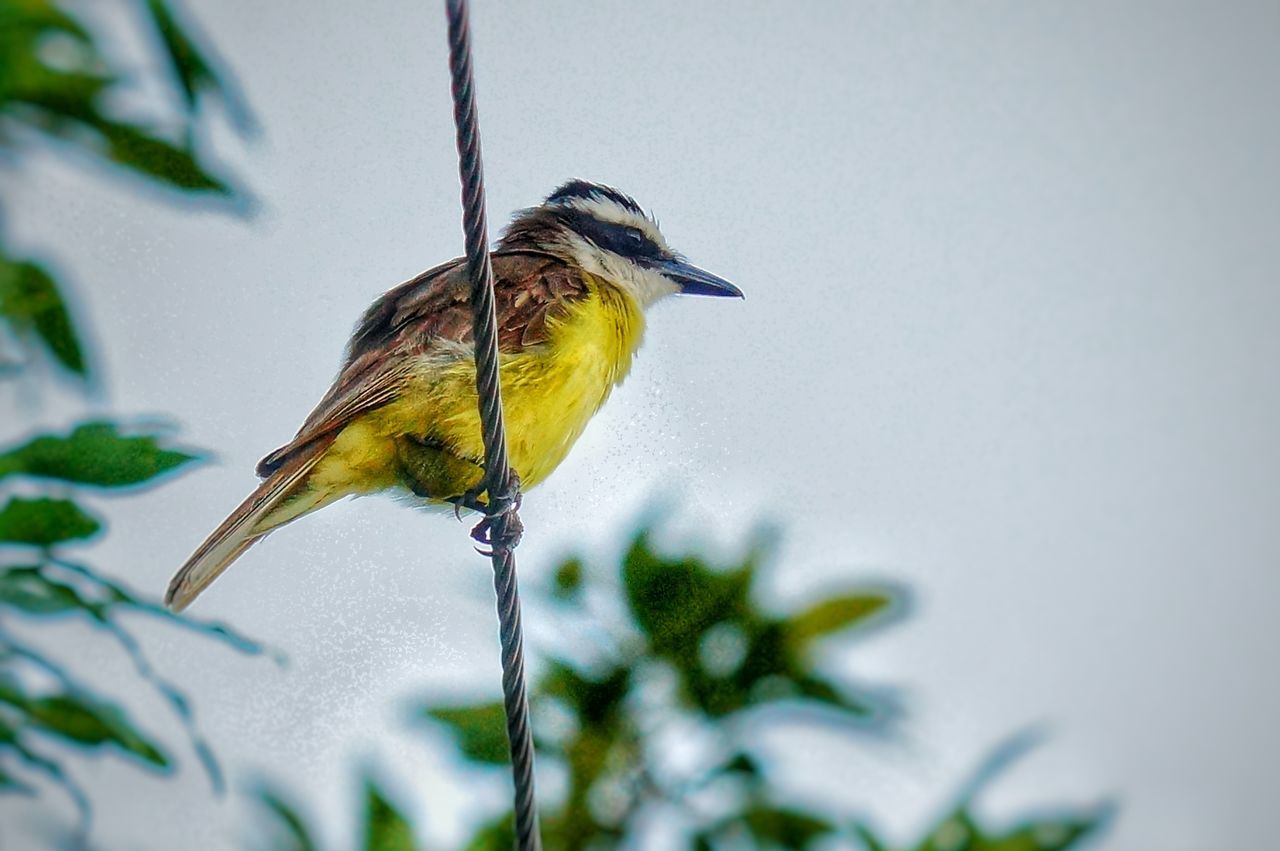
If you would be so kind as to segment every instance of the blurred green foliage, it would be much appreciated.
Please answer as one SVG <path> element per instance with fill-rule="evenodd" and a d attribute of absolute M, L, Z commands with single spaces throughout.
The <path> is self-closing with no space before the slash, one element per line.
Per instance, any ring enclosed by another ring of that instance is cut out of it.
<path fill-rule="evenodd" d="M 86 623 L 117 644 L 141 679 L 160 695 L 179 721 L 215 789 L 223 788 L 221 770 L 196 726 L 187 696 L 156 672 L 127 625 L 135 615 L 158 618 L 254 653 L 260 648 L 224 628 L 176 616 L 67 555 L 64 548 L 82 544 L 102 531 L 105 522 L 84 504 L 91 495 L 148 487 L 197 460 L 196 454 L 169 445 L 170 437 L 158 427 L 132 428 L 108 420 L 77 424 L 69 433 L 42 433 L 0 450 L 0 487 L 24 491 L 0 494 L 0 792 L 36 796 L 48 782 L 68 793 L 80 814 L 80 836 L 87 830 L 91 804 L 75 778 L 74 763 L 105 749 L 155 771 L 169 771 L 174 762 L 169 746 L 136 723 L 121 700 L 99 695 L 48 647 L 47 636 L 60 625 Z M 0 0 L 0 167 L 20 167 L 31 151 L 57 151 L 143 178 L 145 184 L 124 184 L 131 193 L 148 184 L 175 190 L 173 197 L 226 197 L 232 190 L 194 147 L 198 107 L 204 95 L 217 96 L 231 112 L 247 115 L 217 75 L 194 35 L 162 0 L 140 3 L 153 57 L 169 68 L 168 82 L 179 97 L 144 121 L 120 116 L 112 108 L 127 100 L 138 80 L 117 69 L 126 67 L 104 16 L 92 27 L 48 0 Z M 83 381 L 93 369 L 60 282 L 45 263 L 13 256 L 0 235 L 0 350 L 6 351 L 6 375 L 14 377 L 47 355 L 56 369 Z"/>
<path fill-rule="evenodd" d="M 882 839 L 866 821 L 854 821 L 853 830 L 862 851 L 1067 851 L 1080 848 L 1099 835 L 1112 816 L 1113 807 L 1105 802 L 1088 809 L 1048 812 L 1029 819 L 1024 819 L 1005 829 L 983 825 L 974 813 L 976 796 L 1011 763 L 1022 756 L 1036 744 L 1039 737 L 1032 733 L 1013 737 L 995 750 L 975 774 L 955 803 L 919 841 L 908 846 L 895 846 Z"/>
<path fill-rule="evenodd" d="M 417 843 L 412 826 L 373 780 L 366 778 L 363 784 L 364 813 L 358 843 L 353 846 L 371 851 L 418 851 L 421 846 Z M 320 851 L 322 846 L 314 839 L 314 834 L 296 807 L 272 789 L 259 790 L 258 799 L 270 817 L 261 825 L 265 830 L 255 831 L 255 838 L 251 847 L 255 851 Z"/>
<path fill-rule="evenodd" d="M 548 588 L 535 589 L 530 601 L 548 606 L 563 639 L 544 654 L 529 688 L 541 776 L 563 777 L 563 783 L 543 784 L 541 806 L 544 847 L 564 851 L 634 847 L 659 822 L 681 839 L 664 832 L 663 848 L 717 851 L 736 849 L 854 849 L 891 851 L 870 825 L 846 813 L 821 811 L 783 789 L 760 744 L 771 730 L 821 723 L 833 736 L 887 733 L 898 717 L 892 691 L 857 684 L 828 670 L 850 644 L 901 619 L 909 605 L 904 589 L 890 584 L 860 584 L 784 613 L 766 606 L 768 547 L 758 544 L 732 565 L 717 565 L 697 555 L 665 555 L 645 530 L 634 538 L 615 569 L 595 572 L 578 559 L 567 559 L 554 572 Z M 1026 819 L 1006 831 L 984 827 L 972 816 L 971 799 L 1012 756 L 999 752 L 959 804 L 943 816 L 912 851 L 1068 851 L 1098 830 L 1108 816 L 1104 807 Z M 505 779 L 508 750 L 502 704 L 496 700 L 462 704 L 432 703 L 417 710 L 416 718 L 448 731 L 463 761 L 492 768 L 493 780 Z M 408 822 L 371 783 L 366 785 L 365 851 L 425 851 L 426 845 L 414 839 Z M 316 851 L 301 815 L 271 792 L 262 794 L 276 851 Z M 513 841 L 511 814 L 501 812 L 482 825 L 460 846 L 468 851 L 510 849 Z"/>
<path fill-rule="evenodd" d="M 866 851 L 1064 851 L 1080 847 L 1106 823 L 1110 811 L 1105 810 L 1079 815 L 1048 816 L 1021 823 L 1009 830 L 1003 831 L 983 828 L 967 808 L 945 817 L 919 843 L 898 849 L 881 840 L 866 826 L 856 825 L 855 830 Z"/>
<path fill-rule="evenodd" d="M 139 614 L 161 619 L 224 641 L 245 652 L 258 652 L 259 647 L 220 626 L 206 625 L 174 614 L 63 554 L 62 547 L 75 544 L 101 530 L 103 523 L 75 501 L 86 486 L 116 487 L 141 485 L 196 458 L 193 454 L 165 447 L 163 435 L 122 433 L 120 426 L 97 423 L 78 428 L 69 435 L 42 435 L 0 453 L 0 468 L 19 478 L 35 476 L 58 483 L 60 491 L 73 496 L 55 498 L 10 496 L 0 512 L 0 792 L 36 793 L 40 775 L 67 791 L 81 814 L 81 830 L 86 830 L 90 804 L 67 765 L 68 758 L 82 758 L 99 749 L 113 750 L 155 770 L 167 770 L 173 762 L 166 748 L 133 721 L 123 703 L 99 696 L 38 641 L 42 627 L 74 621 L 90 625 L 115 642 L 131 661 L 137 674 L 163 698 L 187 732 L 191 746 L 217 790 L 223 787 L 220 767 L 196 726 L 189 702 L 179 689 L 156 672 L 126 625 L 128 616 Z M 93 439 L 83 440 L 86 429 Z"/>
<path fill-rule="evenodd" d="M 232 191 L 225 177 L 219 175 L 193 143 L 201 99 L 217 98 L 242 127 L 248 124 L 247 111 L 228 83 L 213 71 L 213 63 L 197 38 L 164 0 L 148 0 L 143 7 L 151 50 L 170 71 L 168 83 L 177 93 L 176 104 L 153 112 L 146 121 L 123 117 L 117 106 L 126 102 L 137 81 L 119 69 L 125 66 L 105 33 L 81 21 L 50 0 L 0 0 L 0 167 L 20 167 L 29 151 L 62 151 L 142 178 L 151 185 L 177 190 L 181 195 L 228 196 Z M 46 263 L 13 256 L 0 237 L 0 324 L 28 356 L 40 346 L 67 372 L 85 378 L 90 368 L 60 285 Z"/>
<path fill-rule="evenodd" d="M 550 591 L 555 616 L 573 631 L 593 638 L 552 652 L 530 686 L 535 738 L 540 759 L 567 774 L 568 790 L 560 806 L 543 806 L 543 828 L 548 846 L 568 851 L 618 843 L 657 809 L 686 826 L 695 848 L 743 833 L 796 849 L 836 829 L 832 822 L 777 800 L 753 745 L 766 729 L 819 713 L 835 723 L 869 733 L 893 719 L 893 701 L 884 692 L 857 687 L 826 675 L 818 663 L 825 638 L 856 638 L 895 620 L 906 609 L 905 591 L 887 584 L 855 587 L 789 614 L 774 613 L 762 606 L 760 584 L 768 548 L 754 545 L 736 565 L 717 566 L 696 555 L 669 557 L 659 551 L 648 532 L 639 533 L 625 552 L 615 576 L 595 574 L 574 558 L 557 568 Z M 501 703 L 425 707 L 424 715 L 452 730 L 463 757 L 476 762 L 505 764 L 507 749 Z M 509 820 L 505 814 L 480 831 L 467 848 L 503 847 L 509 843 Z M 672 741 L 681 741 L 680 769 L 673 768 Z"/>

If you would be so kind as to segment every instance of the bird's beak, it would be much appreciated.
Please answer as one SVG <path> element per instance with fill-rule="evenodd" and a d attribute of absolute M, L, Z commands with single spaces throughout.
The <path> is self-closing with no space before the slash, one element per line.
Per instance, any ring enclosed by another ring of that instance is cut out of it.
<path fill-rule="evenodd" d="M 721 278 L 682 260 L 670 259 L 655 262 L 652 266 L 677 285 L 681 294 L 713 296 L 729 296 L 743 298 L 744 294 L 738 287 Z"/>

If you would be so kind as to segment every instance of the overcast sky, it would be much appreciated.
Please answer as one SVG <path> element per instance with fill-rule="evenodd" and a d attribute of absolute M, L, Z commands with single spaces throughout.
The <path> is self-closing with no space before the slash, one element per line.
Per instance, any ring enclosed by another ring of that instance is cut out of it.
<path fill-rule="evenodd" d="M 1051 736 L 987 795 L 985 812 L 1005 818 L 1026 807 L 1117 798 L 1122 811 L 1103 849 L 1230 851 L 1274 845 L 1280 525 L 1280 285 L 1280 6 L 1275 3 L 572 3 L 480 3 L 474 21 L 479 103 L 493 225 L 574 175 L 617 185 L 657 213 L 672 244 L 748 293 L 745 301 L 674 299 L 655 308 L 637 367 L 556 474 L 525 501 L 521 570 L 530 584 L 568 550 L 609 558 L 643 510 L 666 505 L 668 541 L 731 545 L 762 522 L 783 532 L 775 580 L 781 600 L 802 600 L 861 577 L 906 581 L 918 594 L 912 618 L 839 656 L 860 679 L 903 686 L 910 715 L 893 743 L 790 741 L 787 782 L 835 807 L 873 813 L 897 840 L 912 837 L 994 743 L 1034 722 Z M 188 0 L 255 109 L 263 135 L 245 144 L 219 128 L 211 145 L 258 201 L 254 217 L 183 213 L 49 155 L 6 185 L 7 227 L 17 248 L 57 250 L 105 364 L 103 411 L 173 416 L 186 442 L 216 452 L 217 460 L 149 494 L 102 505 L 113 524 L 94 561 L 157 595 L 191 550 L 253 486 L 254 461 L 287 439 L 329 384 L 353 320 L 381 291 L 461 250 L 442 13 L 438 3 Z M 502 792 L 478 802 L 449 778 L 446 743 L 407 732 L 394 702 L 417 694 L 495 695 L 498 651 L 488 570 L 458 523 L 377 498 L 342 503 L 275 535 L 247 555 L 194 608 L 288 652 L 287 670 L 163 628 L 145 629 L 158 665 L 192 692 L 204 730 L 241 782 L 260 769 L 302 793 L 332 838 L 345 840 L 356 806 L 351 765 L 374 761 L 425 792 L 414 810 L 433 837 L 454 838 Z M 118 848 L 225 849 L 247 820 L 235 797 L 216 805 L 192 766 L 178 790 L 104 760 L 89 779 L 118 804 L 99 811 L 98 834 Z M 46 398 L 41 421 L 72 422 L 80 410 Z M 105 651 L 87 662 L 124 679 L 128 665 Z M 558 630 L 533 611 L 526 618 L 534 644 Z M 140 695 L 147 716 L 176 735 L 161 706 Z M 167 802 L 142 820 L 138 801 Z"/>

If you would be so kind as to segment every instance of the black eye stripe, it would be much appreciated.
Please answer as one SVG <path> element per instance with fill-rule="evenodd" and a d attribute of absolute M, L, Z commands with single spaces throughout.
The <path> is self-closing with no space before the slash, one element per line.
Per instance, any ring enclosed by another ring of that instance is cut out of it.
<path fill-rule="evenodd" d="M 623 224 L 602 221 L 579 211 L 573 211 L 573 214 L 567 217 L 567 222 L 575 231 L 599 247 L 628 258 L 640 259 L 661 257 L 663 252 L 657 244 L 637 228 Z"/>

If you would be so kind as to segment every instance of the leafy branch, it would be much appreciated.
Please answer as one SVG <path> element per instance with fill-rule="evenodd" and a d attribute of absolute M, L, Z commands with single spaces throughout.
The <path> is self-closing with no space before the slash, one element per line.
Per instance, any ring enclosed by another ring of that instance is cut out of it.
<path fill-rule="evenodd" d="M 128 75 L 114 69 L 109 53 L 100 46 L 101 37 L 49 0 L 0 0 L 0 155 L 0 165 L 20 168 L 25 150 L 54 148 L 76 152 L 91 161 L 185 194 L 226 198 L 234 193 L 229 181 L 210 167 L 194 143 L 201 101 L 210 97 L 220 101 L 243 132 L 253 124 L 248 110 L 229 82 L 214 71 L 214 64 L 193 28 L 179 24 L 179 18 L 166 0 L 147 0 L 144 8 L 152 44 L 168 69 L 177 107 L 156 112 L 148 121 L 133 121 L 113 112 L 111 106 L 133 84 Z M 46 264 L 12 255 L 0 238 L 0 319 L 13 341 L 28 352 L 43 348 L 63 370 L 82 379 L 88 376 L 89 365 L 61 288 Z"/>
<path fill-rule="evenodd" d="M 173 760 L 153 736 L 138 727 L 120 702 L 100 696 L 47 653 L 27 645 L 6 626 L 21 621 L 36 625 L 72 620 L 90 624 L 108 635 L 128 657 L 139 677 L 159 695 L 182 726 L 215 791 L 224 789 L 223 774 L 208 744 L 198 729 L 186 694 L 156 671 L 125 624 L 130 615 L 141 614 L 193 629 L 246 653 L 260 653 L 261 647 L 221 626 L 201 623 L 173 613 L 79 563 L 61 556 L 59 548 L 82 541 L 98 532 L 103 523 L 72 498 L 26 498 L 12 495 L 0 511 L 0 732 L 0 791 L 33 793 L 33 771 L 51 779 L 69 794 L 81 815 L 81 830 L 88 828 L 89 800 L 63 765 L 69 745 L 81 751 L 109 748 L 155 771 L 169 771 Z M 43 434 L 0 453 L 0 478 L 19 476 L 61 483 L 75 490 L 90 487 L 115 489 L 148 484 L 198 459 L 193 453 L 166 446 L 157 434 L 128 432 L 113 423 L 95 422 L 78 426 L 68 435 Z"/>
<path fill-rule="evenodd" d="M 138 614 L 199 632 L 249 654 L 261 648 L 223 627 L 178 616 L 63 553 L 100 535 L 105 522 L 82 503 L 89 493 L 115 493 L 153 486 L 199 459 L 195 453 L 167 445 L 168 436 L 156 429 L 129 429 L 109 420 L 82 423 L 66 434 L 40 434 L 0 452 L 0 485 L 21 482 L 25 493 L 4 495 L 0 508 L 0 792 L 36 795 L 43 779 L 60 787 L 76 804 L 82 837 L 89 825 L 90 800 L 75 778 L 70 760 L 89 752 L 113 751 L 152 771 L 170 772 L 174 758 L 156 736 L 138 726 L 121 702 L 98 694 L 38 642 L 55 623 L 86 622 L 110 639 L 177 719 L 215 791 L 224 788 L 222 772 L 197 724 L 187 695 L 158 672 L 127 625 Z M 144 119 L 115 110 L 136 82 L 102 45 L 109 34 L 87 26 L 52 0 L 0 0 L 0 167 L 21 168 L 28 151 L 55 150 L 173 191 L 173 197 L 228 198 L 234 190 L 195 144 L 202 103 L 219 99 L 243 132 L 250 126 L 247 110 L 218 72 L 198 33 L 164 0 L 140 2 L 149 50 L 168 68 L 167 81 L 176 97 L 154 104 Z M 64 373 L 85 380 L 93 370 L 64 292 L 47 263 L 15 256 L 0 239 L 0 345 L 21 355 L 3 366 L 10 375 L 29 365 L 43 352 Z"/>

